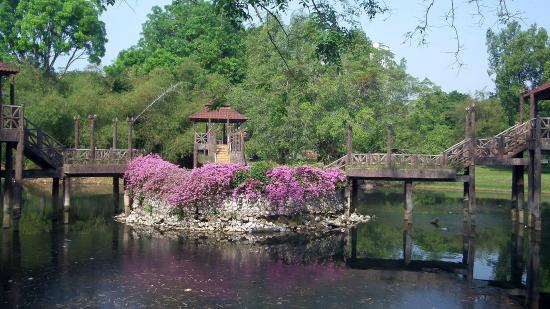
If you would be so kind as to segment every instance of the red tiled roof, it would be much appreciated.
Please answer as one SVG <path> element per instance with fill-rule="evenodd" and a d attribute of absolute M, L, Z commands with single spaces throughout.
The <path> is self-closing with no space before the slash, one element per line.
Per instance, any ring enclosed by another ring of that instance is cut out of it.
<path fill-rule="evenodd" d="M 0 62 L 0 75 L 8 75 L 17 74 L 19 71 L 16 69 L 9 67 L 7 64 Z"/>
<path fill-rule="evenodd" d="M 224 122 L 228 121 L 232 123 L 248 121 L 247 117 L 235 111 L 229 106 L 223 106 L 213 110 L 210 110 L 211 106 L 212 105 L 208 104 L 200 111 L 190 116 L 190 120 L 197 122 L 208 122 L 209 120 L 212 122 Z"/>

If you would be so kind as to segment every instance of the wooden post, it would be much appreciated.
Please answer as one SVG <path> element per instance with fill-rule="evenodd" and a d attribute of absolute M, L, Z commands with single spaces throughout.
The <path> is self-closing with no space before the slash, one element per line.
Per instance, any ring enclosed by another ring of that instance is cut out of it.
<path fill-rule="evenodd" d="M 10 103 L 11 105 L 15 105 L 15 75 L 12 75 L 11 79 L 10 80 Z"/>
<path fill-rule="evenodd" d="M 226 140 L 227 145 L 230 145 L 230 127 L 229 129 L 230 124 L 229 119 L 227 119 L 226 124 L 224 128 L 224 132 Z"/>
<path fill-rule="evenodd" d="M 523 225 L 515 224 L 512 226 L 511 241 L 512 246 L 511 253 L 511 257 L 510 261 L 511 267 L 511 280 L 512 285 L 517 287 L 521 286 L 524 270 L 523 255 L 524 257 L 523 230 Z"/>
<path fill-rule="evenodd" d="M 499 136 L 497 140 L 498 152 L 498 157 L 499 159 L 503 159 L 505 155 L 505 137 L 503 136 Z"/>
<path fill-rule="evenodd" d="M 67 176 L 66 176 L 64 177 L 63 178 L 63 193 L 64 197 L 63 212 L 63 223 L 68 225 L 69 221 L 70 199 L 71 182 L 71 178 Z"/>
<path fill-rule="evenodd" d="M 391 166 L 392 158 L 393 138 L 393 134 L 392 129 L 390 124 L 387 128 L 387 149 L 386 164 L 389 168 Z"/>
<path fill-rule="evenodd" d="M 464 225 L 464 231 L 465 229 L 464 235 L 463 242 L 464 240 L 463 249 L 463 260 L 467 265 L 467 280 L 472 282 L 474 273 L 475 255 L 475 227 L 468 223 Z"/>
<path fill-rule="evenodd" d="M 465 176 L 467 176 L 468 180 L 463 183 L 463 221 L 464 223 L 468 222 L 469 216 L 468 212 L 469 198 L 470 198 L 469 191 L 469 178 L 468 173 L 469 175 L 469 169 L 470 168 L 466 167 L 464 172 Z"/>
<path fill-rule="evenodd" d="M 116 117 L 112 119 L 112 135 L 113 133 L 112 140 L 112 150 L 117 149 L 117 135 L 118 133 L 117 128 L 118 120 Z"/>
<path fill-rule="evenodd" d="M 5 156 L 5 179 L 3 193 L 3 215 L 4 213 L 3 226 L 5 228 L 10 228 L 10 215 L 12 207 L 13 185 L 13 153 L 12 149 L 13 147 L 12 143 L 6 143 Z"/>
<path fill-rule="evenodd" d="M 15 173 L 14 190 L 13 225 L 13 231 L 17 232 L 19 229 L 19 221 L 21 214 L 21 210 L 23 206 L 23 184 L 24 162 L 25 133 L 24 122 L 24 109 L 21 105 L 19 114 L 18 139 L 16 149 L 15 168 L 14 175 Z"/>
<path fill-rule="evenodd" d="M 526 282 L 527 290 L 526 305 L 530 308 L 538 308 L 539 306 L 540 295 L 539 291 L 540 283 L 540 251 L 541 233 L 538 231 L 529 233 L 529 245 L 528 256 L 527 275 Z"/>
<path fill-rule="evenodd" d="M 541 118 L 537 117 L 536 119 L 535 136 L 534 163 L 533 161 L 534 178 L 533 181 L 533 207 L 534 223 L 534 227 L 536 231 L 541 231 L 541 184 L 542 186 L 541 177 L 541 164 L 542 160 L 541 141 Z"/>
<path fill-rule="evenodd" d="M 518 223 L 523 223 L 523 217 L 524 181 L 524 166 L 520 165 L 512 166 L 512 205 L 511 210 L 512 214 L 512 220 L 515 221 L 517 220 Z M 517 157 L 523 157 L 522 152 Z"/>
<path fill-rule="evenodd" d="M 346 165 L 345 169 L 347 173 L 351 168 L 353 152 L 353 132 L 352 125 L 348 123 L 347 130 L 347 144 Z M 352 180 L 347 176 L 346 180 L 345 193 L 345 197 L 346 201 L 345 206 L 345 212 L 349 217 L 353 211 L 353 203 L 352 199 L 353 199 L 352 193 L 354 184 Z"/>
<path fill-rule="evenodd" d="M 75 138 L 74 145 L 75 149 L 78 149 L 80 146 L 80 133 L 81 135 L 80 126 L 80 117 L 81 116 L 77 115 L 73 117 L 74 121 L 74 140 Z"/>
<path fill-rule="evenodd" d="M 412 181 L 408 180 L 404 182 L 404 221 L 411 223 L 412 223 L 413 204 L 412 191 Z"/>
<path fill-rule="evenodd" d="M 518 119 L 518 123 L 523 123 L 524 113 L 524 98 L 523 94 L 520 94 L 519 101 L 519 106 Z"/>
<path fill-rule="evenodd" d="M 241 154 L 241 159 L 243 164 L 247 164 L 246 160 L 245 145 L 244 132 L 241 127 L 240 132 L 240 136 Z"/>
<path fill-rule="evenodd" d="M 129 117 L 127 118 L 128 130 L 128 139 L 127 143 L 128 155 L 130 160 L 133 159 L 133 131 L 134 119 L 133 117 Z"/>
<path fill-rule="evenodd" d="M 113 200 L 114 212 L 115 214 L 119 212 L 119 185 L 120 187 L 119 180 L 120 179 L 118 176 L 114 176 L 116 177 L 113 177 Z"/>
<path fill-rule="evenodd" d="M 403 257 L 405 265 L 409 265 L 412 260 L 412 225 L 409 221 L 404 223 L 403 236 Z"/>
<path fill-rule="evenodd" d="M 90 124 L 90 159 L 92 162 L 95 161 L 96 149 L 96 136 L 95 131 L 96 115 L 89 115 L 88 120 L 89 118 Z"/>
<path fill-rule="evenodd" d="M 470 123 L 469 128 L 471 141 L 470 145 L 471 149 L 471 161 L 468 167 L 468 174 L 469 178 L 468 185 L 469 185 L 468 192 L 469 196 L 468 203 L 469 223 L 473 226 L 477 225 L 476 224 L 476 215 L 477 211 L 475 187 L 475 173 L 476 151 L 476 116 L 475 105 L 472 105 L 470 109 Z"/>
<path fill-rule="evenodd" d="M 529 120 L 530 133 L 528 156 L 528 217 L 527 219 L 529 227 L 533 227 L 534 208 L 535 200 L 534 200 L 536 184 L 535 183 L 535 173 L 536 175 L 535 166 L 535 150 L 537 142 L 537 137 L 536 128 L 538 123 L 535 119 L 537 115 L 537 102 L 536 102 L 533 94 L 531 94 L 529 98 L 530 114 L 530 122 Z"/>
<path fill-rule="evenodd" d="M 56 219 L 54 220 L 57 220 L 58 216 L 59 193 L 60 185 L 60 179 L 56 177 L 52 179 L 52 207 L 54 215 Z"/>

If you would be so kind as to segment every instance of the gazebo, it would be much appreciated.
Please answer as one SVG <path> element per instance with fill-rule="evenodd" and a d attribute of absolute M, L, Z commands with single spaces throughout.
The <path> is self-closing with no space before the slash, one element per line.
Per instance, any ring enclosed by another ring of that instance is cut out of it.
<path fill-rule="evenodd" d="M 249 119 L 247 117 L 237 112 L 230 107 L 225 105 L 215 108 L 209 103 L 200 111 L 188 117 L 193 123 L 194 137 L 193 160 L 193 167 L 209 162 L 224 163 L 245 163 L 244 133 L 240 125 Z M 205 123 L 204 127 L 199 123 Z"/>

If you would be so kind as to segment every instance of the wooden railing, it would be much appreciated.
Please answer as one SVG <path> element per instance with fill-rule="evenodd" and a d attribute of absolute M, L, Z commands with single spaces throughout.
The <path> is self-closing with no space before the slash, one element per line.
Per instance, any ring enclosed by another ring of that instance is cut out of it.
<path fill-rule="evenodd" d="M 366 153 L 364 154 L 353 154 L 350 163 L 351 167 L 370 168 L 397 168 L 402 169 L 425 168 L 448 167 L 447 156 L 443 154 L 438 155 L 416 154 L 393 154 L 389 155 L 386 153 Z M 344 169 L 346 166 L 347 157 L 345 156 L 337 160 L 326 166 L 328 168 L 333 168 Z"/>
<path fill-rule="evenodd" d="M 415 168 L 451 168 L 458 169 L 471 164 L 474 157 L 483 159 L 490 158 L 500 159 L 509 158 L 521 151 L 527 148 L 531 135 L 531 129 L 536 127 L 537 121 L 533 118 L 532 120 L 512 126 L 493 137 L 487 138 L 465 139 L 456 144 L 437 155 L 413 154 L 392 154 L 389 156 L 385 153 L 353 154 L 350 163 L 351 167 L 372 168 L 398 168 L 402 169 Z M 550 117 L 539 118 L 541 134 L 542 139 L 550 138 Z M 345 169 L 347 166 L 347 157 L 343 156 L 325 167 L 332 168 Z"/>
<path fill-rule="evenodd" d="M 143 154 L 144 152 L 143 150 L 133 149 L 131 155 L 128 149 L 95 149 L 95 154 L 92 158 L 92 149 L 66 149 L 64 152 L 64 163 L 67 164 L 86 165 L 91 164 L 124 164 L 131 160 L 132 158 Z"/>
<path fill-rule="evenodd" d="M 54 166 L 58 167 L 62 165 L 63 161 L 63 155 L 66 147 L 54 138 L 39 128 L 32 122 L 25 118 L 24 122 L 25 134 L 25 146 L 30 148 L 36 153 L 37 153 L 45 159 L 49 161 Z"/>
<path fill-rule="evenodd" d="M 16 129 L 23 125 L 22 116 L 22 106 L 12 105 L 2 105 L 1 118 L 1 128 L 6 129 Z"/>

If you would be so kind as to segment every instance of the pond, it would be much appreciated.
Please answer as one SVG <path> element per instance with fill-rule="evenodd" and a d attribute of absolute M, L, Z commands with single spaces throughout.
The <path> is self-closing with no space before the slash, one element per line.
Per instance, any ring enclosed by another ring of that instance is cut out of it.
<path fill-rule="evenodd" d="M 8 229 L 2 231 L 0 251 L 0 307 L 96 307 L 109 308 L 208 307 L 287 308 L 325 307 L 330 308 L 354 307 L 409 308 L 473 308 L 520 307 L 526 291 L 522 288 L 534 279 L 541 295 L 542 307 L 550 288 L 550 230 L 545 222 L 550 219 L 550 206 L 546 200 L 543 204 L 543 232 L 537 236 L 522 228 L 512 229 L 507 194 L 488 195 L 478 193 L 478 225 L 472 233 L 463 224 L 461 192 L 450 193 L 419 191 L 414 193 L 414 222 L 411 228 L 403 225 L 403 196 L 400 190 L 386 189 L 379 191 L 359 193 L 355 202 L 359 212 L 374 215 L 376 219 L 351 230 L 323 235 L 304 235 L 283 237 L 257 243 L 221 243 L 211 239 L 187 237 L 174 238 L 143 234 L 113 221 L 113 197 L 107 190 L 97 187 L 75 194 L 72 201 L 69 225 L 63 225 L 45 190 L 34 186 L 25 188 L 25 201 L 18 235 Z M 533 277 L 528 258 L 540 250 L 540 266 Z M 473 262 L 466 266 L 465 251 Z M 438 225 L 429 223 L 438 217 Z"/>

